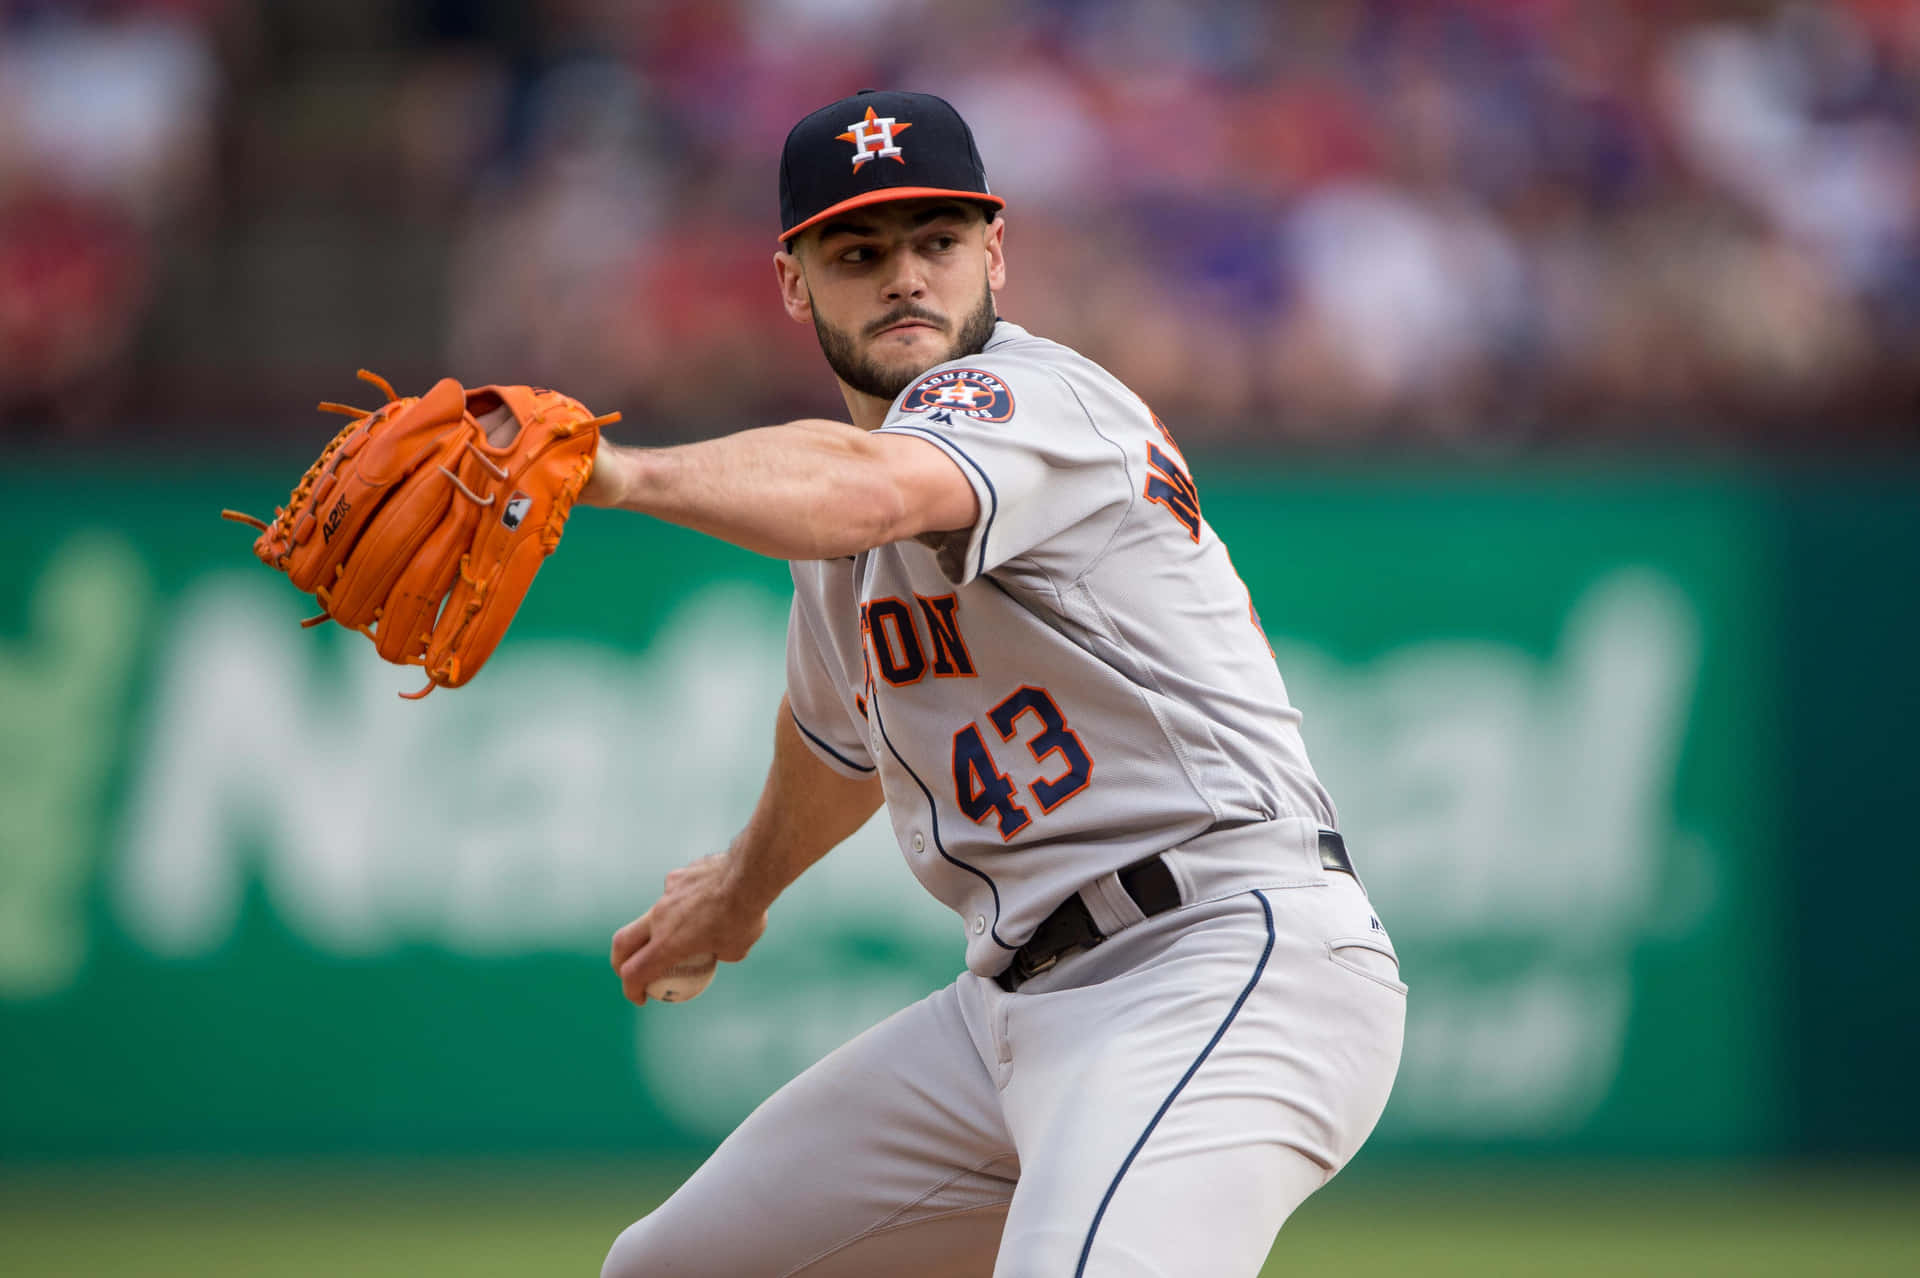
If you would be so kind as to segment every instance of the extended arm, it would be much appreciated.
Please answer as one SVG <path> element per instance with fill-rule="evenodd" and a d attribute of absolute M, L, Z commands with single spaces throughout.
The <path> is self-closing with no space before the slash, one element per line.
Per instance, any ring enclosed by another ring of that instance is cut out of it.
<path fill-rule="evenodd" d="M 646 913 L 614 934 L 611 957 L 626 996 L 637 1004 L 645 1002 L 645 987 L 678 961 L 709 951 L 725 961 L 740 961 L 765 929 L 767 906 L 804 871 L 863 825 L 883 801 L 878 779 L 850 780 L 821 764 L 802 741 L 783 696 L 775 728 L 774 758 L 761 797 L 745 828 L 726 851 L 669 873 L 662 895 Z"/>
<path fill-rule="evenodd" d="M 807 419 L 667 449 L 635 449 L 602 442 L 583 502 L 632 510 L 700 531 L 762 554 L 790 560 L 832 559 L 927 533 L 970 528 L 979 513 L 977 497 L 955 462 L 936 446 L 910 436 L 869 433 L 843 423 Z"/>

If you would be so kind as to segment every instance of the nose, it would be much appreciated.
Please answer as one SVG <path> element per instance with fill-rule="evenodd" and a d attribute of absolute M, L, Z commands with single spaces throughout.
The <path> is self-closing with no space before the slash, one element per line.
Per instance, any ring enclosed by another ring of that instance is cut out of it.
<path fill-rule="evenodd" d="M 923 299 L 927 289 L 926 277 L 918 254 L 911 252 L 896 252 L 893 257 L 884 288 L 884 298 L 889 304 L 911 299 Z"/>

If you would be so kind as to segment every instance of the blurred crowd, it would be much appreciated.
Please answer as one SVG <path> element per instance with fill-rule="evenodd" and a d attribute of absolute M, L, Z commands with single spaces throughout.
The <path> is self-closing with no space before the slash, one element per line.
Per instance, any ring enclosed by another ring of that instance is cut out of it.
<path fill-rule="evenodd" d="M 13 437 L 121 440 L 148 435 L 307 440 L 313 399 L 340 397 L 360 364 L 418 388 L 438 376 L 551 384 L 627 416 L 626 436 L 677 439 L 840 407 L 810 334 L 785 318 L 773 287 L 778 147 L 798 116 L 859 86 L 917 88 L 946 95 L 971 121 L 1008 220 L 1004 315 L 1106 362 L 1191 442 L 1329 446 L 1920 447 L 1920 2 L 1868 0 L 1815 4 L 1549 0 L 674 0 L 0 0 L 0 417 Z"/>

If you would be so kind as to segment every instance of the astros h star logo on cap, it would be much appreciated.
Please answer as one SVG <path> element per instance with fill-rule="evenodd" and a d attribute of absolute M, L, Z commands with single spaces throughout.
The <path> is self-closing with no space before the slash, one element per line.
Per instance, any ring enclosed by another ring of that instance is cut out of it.
<path fill-rule="evenodd" d="M 851 142 L 856 149 L 851 163 L 854 171 L 872 159 L 883 157 L 893 158 L 898 163 L 905 164 L 902 150 L 895 140 L 895 135 L 911 127 L 911 122 L 901 121 L 894 117 L 878 117 L 874 107 L 868 106 L 864 119 L 854 122 L 847 131 L 837 135 L 836 140 Z"/>
<path fill-rule="evenodd" d="M 780 180 L 781 241 L 784 245 L 812 226 L 856 209 L 890 201 L 939 198 L 966 200 L 996 213 L 1006 202 L 991 193 L 971 130 L 950 103 L 931 94 L 864 89 L 808 114 L 789 131 L 781 153 Z M 901 138 L 911 127 L 914 151 L 910 160 L 903 152 Z M 870 165 L 870 160 L 889 158 L 896 164 Z"/>

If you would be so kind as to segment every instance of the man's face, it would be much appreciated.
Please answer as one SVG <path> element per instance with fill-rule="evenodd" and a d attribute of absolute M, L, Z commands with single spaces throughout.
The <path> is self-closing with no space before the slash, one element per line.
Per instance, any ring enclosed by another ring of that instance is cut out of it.
<path fill-rule="evenodd" d="M 786 307 L 794 320 L 812 323 L 824 354 L 837 376 L 855 391 L 890 401 L 930 367 L 980 351 L 996 322 L 992 293 L 1004 283 L 1001 221 L 987 222 L 977 206 L 945 198 L 891 202 L 856 210 L 804 232 L 792 250 L 776 258 Z"/>

